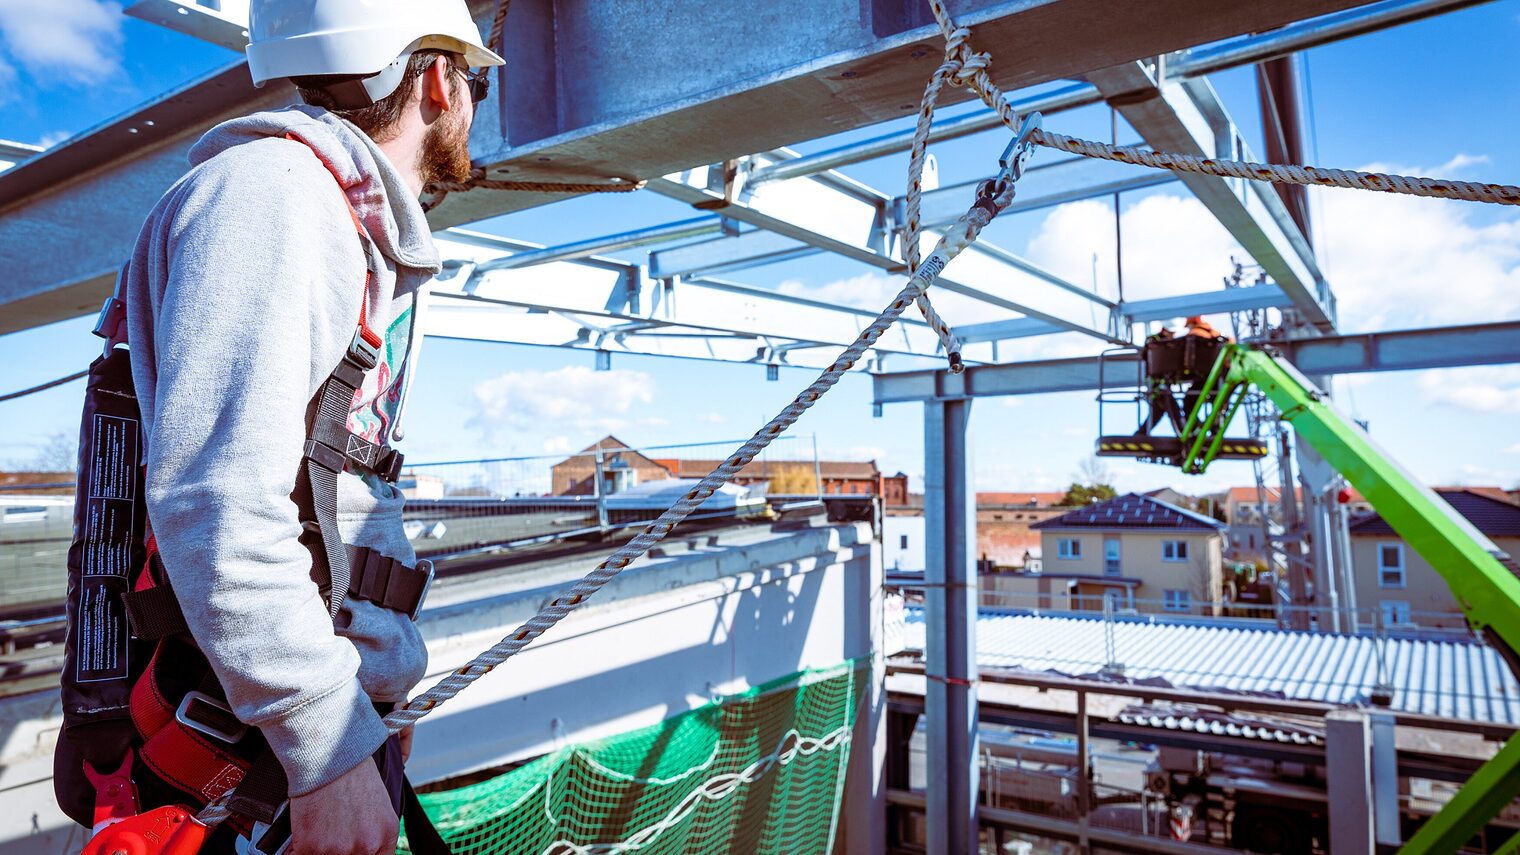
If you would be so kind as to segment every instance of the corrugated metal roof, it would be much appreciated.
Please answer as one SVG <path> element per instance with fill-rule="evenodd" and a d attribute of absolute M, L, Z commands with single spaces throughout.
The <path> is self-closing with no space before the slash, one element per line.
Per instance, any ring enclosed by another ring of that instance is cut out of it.
<path fill-rule="evenodd" d="M 1162 679 L 1175 686 L 1254 693 L 1352 706 L 1367 704 L 1378 679 L 1379 647 L 1393 693 L 1393 710 L 1508 724 L 1520 724 L 1520 685 L 1496 652 L 1479 643 L 1415 638 L 1355 636 L 1214 624 L 1121 619 L 1114 622 L 1115 655 L 1128 679 Z M 1078 676 L 1096 674 L 1106 663 L 1103 619 L 1099 618 L 1022 614 L 984 609 L 977 622 L 978 663 L 984 667 L 1016 668 Z M 924 640 L 923 609 L 907 608 L 904 640 L 908 648 L 922 650 Z"/>
<path fill-rule="evenodd" d="M 1032 529 L 1096 528 L 1105 529 L 1143 528 L 1182 530 L 1218 531 L 1227 527 L 1222 523 L 1209 517 L 1184 509 L 1150 496 L 1130 493 L 1103 502 L 1095 503 L 1031 525 Z"/>

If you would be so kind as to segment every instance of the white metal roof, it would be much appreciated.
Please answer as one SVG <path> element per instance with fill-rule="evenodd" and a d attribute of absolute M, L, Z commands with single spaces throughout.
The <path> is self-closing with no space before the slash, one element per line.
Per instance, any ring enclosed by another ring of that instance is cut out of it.
<path fill-rule="evenodd" d="M 1476 642 L 1343 635 L 1192 622 L 1117 619 L 1113 627 L 1116 658 L 1128 679 L 1161 679 L 1179 687 L 1265 693 L 1286 698 L 1349 705 L 1365 705 L 1378 682 L 1380 655 L 1393 696 L 1393 710 L 1509 724 L 1520 724 L 1520 685 L 1494 650 Z M 1016 668 L 1078 676 L 1096 674 L 1106 664 L 1104 622 L 1101 618 L 1028 614 L 984 610 L 977 619 L 977 660 L 982 667 Z M 922 650 L 924 640 L 923 610 L 906 608 L 905 647 Z"/>

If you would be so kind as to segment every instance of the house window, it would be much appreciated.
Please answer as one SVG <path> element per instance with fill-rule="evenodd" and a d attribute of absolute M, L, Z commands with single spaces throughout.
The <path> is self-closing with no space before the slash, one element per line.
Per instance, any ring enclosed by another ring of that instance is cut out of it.
<path fill-rule="evenodd" d="M 1378 545 L 1378 556 L 1379 586 L 1383 588 L 1402 588 L 1406 587 L 1403 547 L 1402 543 L 1384 543 Z"/>
<path fill-rule="evenodd" d="M 1256 539 L 1254 534 L 1250 534 L 1248 537 L 1248 544 L 1250 549 L 1256 549 Z"/>
<path fill-rule="evenodd" d="M 1164 610 L 1168 612 L 1191 612 L 1191 596 L 1189 591 L 1184 590 L 1166 589 L 1164 593 Z"/>
<path fill-rule="evenodd" d="M 993 521 L 1002 521 L 1004 517 L 1000 514 L 993 514 Z"/>
<path fill-rule="evenodd" d="M 1064 559 L 1076 559 L 1081 557 L 1081 543 L 1080 539 L 1072 538 L 1063 538 L 1058 540 L 1058 557 Z"/>
<path fill-rule="evenodd" d="M 1167 540 L 1162 543 L 1163 560 L 1171 562 L 1182 562 L 1188 560 L 1188 545 L 1187 541 L 1177 540 Z"/>
<path fill-rule="evenodd" d="M 1385 626 L 1406 626 L 1410 624 L 1410 609 L 1408 601 L 1396 600 L 1382 600 L 1381 604 L 1382 618 Z"/>
<path fill-rule="evenodd" d="M 909 537 L 906 533 L 900 536 L 900 549 L 907 549 L 909 545 Z"/>

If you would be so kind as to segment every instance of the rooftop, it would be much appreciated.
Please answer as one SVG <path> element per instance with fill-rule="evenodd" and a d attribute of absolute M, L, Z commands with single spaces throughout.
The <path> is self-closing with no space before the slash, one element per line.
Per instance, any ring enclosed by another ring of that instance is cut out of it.
<path fill-rule="evenodd" d="M 1036 507 L 1048 507 L 1057 505 L 1066 495 L 1062 492 L 977 492 L 977 506 L 1010 505 Z"/>
<path fill-rule="evenodd" d="M 1130 493 L 1115 498 L 1076 509 L 1064 514 L 1033 524 L 1032 529 L 1094 528 L 1098 529 L 1141 528 L 1175 530 L 1216 531 L 1226 528 L 1224 524 L 1207 516 L 1183 509 L 1153 497 Z"/>
<path fill-rule="evenodd" d="M 1283 698 L 1349 705 L 1366 705 L 1379 679 L 1379 658 L 1393 693 L 1392 710 L 1508 724 L 1520 724 L 1520 685 L 1495 651 L 1476 642 L 1304 632 L 1225 624 L 1121 618 L 1113 622 L 1115 656 L 1130 681 L 1162 681 L 1175 687 L 1257 693 Z M 1105 665 L 1105 620 L 1098 618 L 1031 614 L 982 609 L 976 627 L 978 665 L 985 668 L 1013 668 L 1075 676 L 1096 675 Z M 906 610 L 905 644 L 909 649 L 924 649 L 923 610 L 911 607 Z"/>
<path fill-rule="evenodd" d="M 1509 500 L 1506 494 L 1496 488 L 1471 487 L 1467 488 L 1437 488 L 1436 493 L 1484 534 L 1490 537 L 1520 537 L 1520 506 Z M 1351 535 L 1396 536 L 1394 529 L 1375 511 L 1353 520 L 1348 527 Z"/>

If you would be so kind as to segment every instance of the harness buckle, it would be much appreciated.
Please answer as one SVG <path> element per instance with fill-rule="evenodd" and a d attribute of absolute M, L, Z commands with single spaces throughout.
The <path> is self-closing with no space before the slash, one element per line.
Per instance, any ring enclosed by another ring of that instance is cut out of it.
<path fill-rule="evenodd" d="M 422 590 L 415 604 L 408 615 L 411 620 L 415 622 L 426 600 L 435 578 L 435 568 L 433 562 L 427 559 L 420 559 L 416 566 L 417 570 L 425 570 L 426 576 Z"/>
<path fill-rule="evenodd" d="M 379 363 L 382 341 L 365 327 L 359 326 L 356 330 L 344 357 L 367 372 Z"/>
<path fill-rule="evenodd" d="M 84 774 L 96 791 L 92 834 L 98 834 L 106 828 L 137 815 L 140 809 L 137 789 L 130 776 L 134 761 L 134 753 L 129 747 L 119 768 L 109 773 L 99 773 L 88 761 L 84 762 Z"/>
<path fill-rule="evenodd" d="M 180 724 L 229 744 L 234 744 L 240 741 L 247 732 L 247 725 L 240 722 L 228 706 L 206 694 L 198 691 L 191 691 L 186 694 L 176 710 L 175 718 Z"/>

